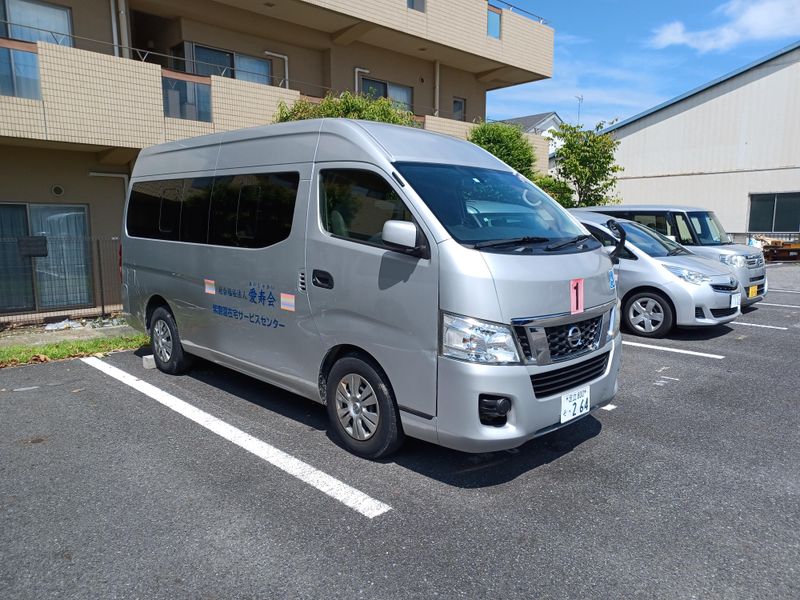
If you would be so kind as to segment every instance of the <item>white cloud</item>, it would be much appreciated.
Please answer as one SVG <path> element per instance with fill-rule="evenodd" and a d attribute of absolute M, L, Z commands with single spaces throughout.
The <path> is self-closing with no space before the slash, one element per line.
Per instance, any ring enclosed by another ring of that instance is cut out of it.
<path fill-rule="evenodd" d="M 680 21 L 674 21 L 663 25 L 655 30 L 649 42 L 650 47 L 660 49 L 675 45 L 684 45 L 703 53 L 711 51 L 725 51 L 745 42 L 786 38 L 800 35 L 800 0 L 730 0 L 717 8 L 714 12 L 724 17 L 724 22 L 713 28 L 691 31 Z"/>

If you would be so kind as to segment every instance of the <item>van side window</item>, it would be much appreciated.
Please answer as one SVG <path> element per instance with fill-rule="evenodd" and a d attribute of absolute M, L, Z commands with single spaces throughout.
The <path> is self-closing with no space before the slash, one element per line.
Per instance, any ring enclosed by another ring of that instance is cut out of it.
<path fill-rule="evenodd" d="M 413 221 L 412 215 L 401 199 L 384 178 L 374 172 L 354 169 L 329 169 L 320 171 L 320 210 L 323 227 L 333 235 L 361 242 L 383 246 L 381 236 L 384 223 L 389 220 Z"/>
<path fill-rule="evenodd" d="M 633 220 L 654 230 L 663 235 L 670 236 L 674 235 L 670 222 L 665 214 L 656 214 L 640 213 L 638 214 L 634 214 L 631 220 Z"/>
<path fill-rule="evenodd" d="M 215 178 L 209 217 L 208 244 L 249 248 L 263 248 L 280 242 L 288 238 L 291 230 L 299 182 L 299 173 L 278 173 L 228 176 L 219 176 Z"/>
<path fill-rule="evenodd" d="M 130 236 L 167 240 L 178 240 L 180 216 L 180 195 L 183 184 L 182 180 L 156 181 L 141 182 L 134 184 L 130 196 L 127 219 L 127 229 Z"/>
<path fill-rule="evenodd" d="M 209 206 L 213 181 L 212 177 L 203 177 L 185 181 L 180 219 L 180 241 L 206 244 L 207 240 Z"/>
<path fill-rule="evenodd" d="M 694 241 L 688 223 L 684 214 L 680 213 L 676 213 L 674 214 L 677 231 L 677 235 L 676 237 L 678 242 L 684 245 L 694 245 Z"/>

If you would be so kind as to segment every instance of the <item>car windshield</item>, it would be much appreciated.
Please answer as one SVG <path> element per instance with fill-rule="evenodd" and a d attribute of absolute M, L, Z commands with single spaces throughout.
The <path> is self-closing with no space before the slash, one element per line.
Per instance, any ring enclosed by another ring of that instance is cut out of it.
<path fill-rule="evenodd" d="M 689 220 L 699 240 L 701 245 L 720 245 L 732 243 L 729 234 L 726 233 L 721 223 L 713 212 L 701 211 L 688 213 Z"/>
<path fill-rule="evenodd" d="M 645 226 L 632 222 L 618 221 L 618 224 L 625 230 L 628 241 L 642 251 L 652 257 L 661 257 L 672 256 L 680 254 L 690 254 L 684 247 L 663 235 Z"/>
<path fill-rule="evenodd" d="M 454 165 L 423 163 L 396 163 L 396 167 L 455 240 L 466 246 L 500 252 L 519 252 L 523 247 L 529 252 L 572 252 L 596 248 L 600 245 L 592 238 L 588 241 L 583 238 L 587 232 L 572 219 L 560 205 L 524 178 L 512 172 Z"/>

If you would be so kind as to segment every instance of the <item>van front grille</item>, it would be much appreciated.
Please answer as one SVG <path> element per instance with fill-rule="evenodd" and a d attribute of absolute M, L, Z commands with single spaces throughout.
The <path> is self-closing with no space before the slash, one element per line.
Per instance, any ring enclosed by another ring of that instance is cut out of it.
<path fill-rule="evenodd" d="M 601 376 L 606 370 L 610 353 L 606 352 L 592 357 L 580 363 L 567 366 L 540 374 L 532 375 L 531 380 L 535 396 L 541 398 L 555 395 L 580 386 Z"/>
<path fill-rule="evenodd" d="M 568 324 L 545 328 L 551 359 L 555 362 L 579 357 L 598 348 L 602 331 L 603 315 Z"/>
<path fill-rule="evenodd" d="M 748 268 L 758 268 L 764 266 L 764 259 L 763 254 L 759 253 L 760 254 L 754 254 L 746 256 L 747 264 Z"/>
<path fill-rule="evenodd" d="M 712 284 L 711 286 L 715 291 L 724 292 L 732 292 L 738 290 L 738 284 L 735 285 L 731 284 Z"/>

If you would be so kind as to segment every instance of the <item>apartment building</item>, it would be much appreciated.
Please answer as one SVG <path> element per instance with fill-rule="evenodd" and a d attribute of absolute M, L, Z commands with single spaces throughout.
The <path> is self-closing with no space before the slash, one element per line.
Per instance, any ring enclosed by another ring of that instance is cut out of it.
<path fill-rule="evenodd" d="M 60 315 L 111 306 L 119 301 L 116 251 L 128 174 L 140 148 L 167 141 L 272 122 L 279 103 L 346 91 L 389 97 L 412 110 L 423 128 L 465 138 L 472 122 L 484 118 L 486 91 L 551 77 L 554 31 L 539 18 L 500 1 L 471 0 L 0 0 L 0 323 L 21 314 Z M 535 146 L 546 170 L 546 140 L 532 135 Z"/>

